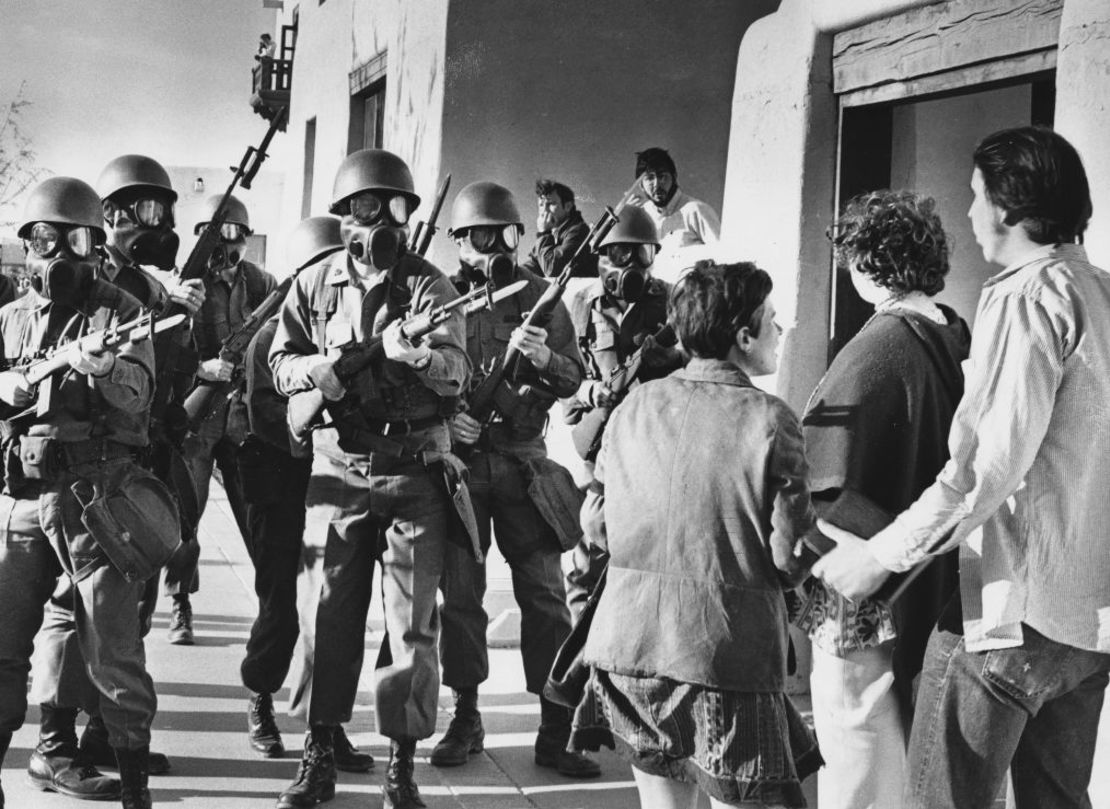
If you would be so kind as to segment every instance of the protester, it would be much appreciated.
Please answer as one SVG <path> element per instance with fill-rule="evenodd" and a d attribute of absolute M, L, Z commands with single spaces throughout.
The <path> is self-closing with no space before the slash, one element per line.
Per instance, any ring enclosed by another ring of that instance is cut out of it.
<path fill-rule="evenodd" d="M 636 388 L 615 411 L 605 434 L 582 519 L 590 537 L 611 554 L 607 577 L 584 650 L 585 661 L 595 669 L 571 745 L 593 747 L 610 730 L 618 753 L 632 764 L 642 807 L 690 807 L 701 789 L 715 806 L 805 806 L 800 781 L 821 762 L 815 743 L 785 694 L 788 633 L 783 588 L 795 585 L 805 573 L 794 548 L 813 522 L 801 429 L 795 416 L 783 402 L 753 386 L 751 377 L 775 372 L 781 331 L 769 295 L 772 285 L 769 274 L 748 263 L 719 265 L 703 261 L 677 284 L 669 305 L 669 318 L 691 359 L 684 369 Z"/>
<path fill-rule="evenodd" d="M 932 300 L 943 289 L 949 268 L 947 238 L 931 199 L 896 191 L 877 191 L 851 199 L 835 227 L 835 256 L 862 298 L 875 306 L 875 314 L 838 354 L 812 396 L 802 422 L 816 510 L 836 522 L 835 514 L 869 508 L 894 515 L 910 505 L 935 477 L 948 457 L 946 436 L 964 385 L 959 364 L 966 358 L 970 337 L 966 324 L 949 308 Z M 813 667 L 810 679 L 815 725 L 826 765 L 818 775 L 818 802 L 821 809 L 900 809 L 914 678 L 920 670 L 928 635 L 957 582 L 956 558 L 949 554 L 934 561 L 891 606 L 869 599 L 854 603 L 812 579 L 808 599 L 797 622 L 812 638 Z"/>
<path fill-rule="evenodd" d="M 1110 276 L 1090 264 L 1081 243 L 1092 209 L 1088 181 L 1078 153 L 1063 137 L 1045 128 L 1025 127 L 996 132 L 979 143 L 973 154 L 971 225 L 986 260 L 1003 269 L 986 282 L 977 312 L 963 395 L 948 439 L 951 458 L 933 485 L 890 526 L 866 542 L 824 523 L 823 527 L 840 545 L 814 567 L 814 574 L 853 601 L 873 593 L 891 572 L 906 571 L 931 554 L 961 545 L 960 597 L 950 603 L 929 640 L 910 741 L 905 804 L 914 809 L 972 808 L 993 806 L 1009 770 L 1017 806 L 1085 806 L 1110 659 L 1106 617 L 1110 612 L 1110 545 L 1103 508 L 1110 479 L 1110 424 L 1103 414 L 1110 395 Z"/>
<path fill-rule="evenodd" d="M 554 277 L 559 275 L 574 256 L 591 231 L 576 206 L 574 192 L 568 186 L 550 179 L 538 179 L 535 186 L 537 201 L 537 239 L 528 256 L 521 265 L 530 272 L 543 277 Z M 579 257 L 578 264 L 572 269 L 572 277 L 597 277 L 597 256 L 586 249 Z"/>

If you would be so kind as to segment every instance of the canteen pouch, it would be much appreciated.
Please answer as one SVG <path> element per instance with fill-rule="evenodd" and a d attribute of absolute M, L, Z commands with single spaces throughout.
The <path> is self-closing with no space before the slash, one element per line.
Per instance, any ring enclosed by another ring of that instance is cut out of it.
<path fill-rule="evenodd" d="M 438 463 L 441 467 L 446 490 L 452 502 L 452 511 L 455 517 L 448 529 L 448 537 L 452 542 L 468 549 L 478 564 L 484 563 L 485 551 L 481 544 L 477 521 L 466 480 L 468 471 L 464 463 L 455 455 L 449 453 L 444 455 Z"/>
<path fill-rule="evenodd" d="M 529 497 L 546 523 L 553 529 L 563 551 L 572 550 L 583 534 L 579 517 L 585 494 L 578 488 L 570 472 L 563 466 L 548 458 L 536 458 L 523 462 L 523 468 Z"/>
<path fill-rule="evenodd" d="M 19 455 L 23 478 L 27 480 L 50 481 L 56 478 L 60 471 L 56 439 L 48 436 L 32 436 L 24 435 L 19 440 Z"/>
<path fill-rule="evenodd" d="M 72 484 L 71 489 L 83 508 L 80 520 L 113 565 L 128 581 L 144 581 L 159 571 L 167 562 L 181 543 L 181 531 L 177 506 L 173 496 L 165 485 L 150 473 L 132 466 L 117 480 L 111 475 L 98 475 L 92 479 L 82 478 Z"/>

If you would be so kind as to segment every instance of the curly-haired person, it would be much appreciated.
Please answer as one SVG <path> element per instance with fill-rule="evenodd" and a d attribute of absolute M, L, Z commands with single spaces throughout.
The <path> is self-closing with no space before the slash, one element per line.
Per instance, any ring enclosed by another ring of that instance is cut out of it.
<path fill-rule="evenodd" d="M 875 314 L 837 356 L 812 396 L 803 421 L 811 488 L 818 511 L 834 522 L 849 509 L 869 509 L 894 515 L 910 505 L 935 477 L 948 458 L 946 436 L 964 385 L 959 363 L 968 355 L 970 336 L 966 325 L 952 310 L 932 300 L 944 287 L 949 268 L 946 236 L 932 200 L 904 191 L 882 190 L 852 198 L 836 226 L 834 239 L 837 264 L 847 270 L 860 296 L 875 306 Z M 928 635 L 956 585 L 957 561 L 951 554 L 934 561 L 890 608 L 875 600 L 850 601 L 817 580 L 811 580 L 807 602 L 797 621 L 814 642 L 811 687 L 816 731 L 827 764 L 817 780 L 820 809 L 897 809 L 901 804 L 911 709 L 911 683 L 921 668 Z"/>

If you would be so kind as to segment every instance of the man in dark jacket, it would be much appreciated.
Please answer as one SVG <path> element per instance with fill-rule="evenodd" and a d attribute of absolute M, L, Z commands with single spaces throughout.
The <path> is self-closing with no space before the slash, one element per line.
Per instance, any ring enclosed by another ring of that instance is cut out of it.
<path fill-rule="evenodd" d="M 522 266 L 534 274 L 545 277 L 554 277 L 559 275 L 588 236 L 590 229 L 575 205 L 575 194 L 568 186 L 550 179 L 538 179 L 534 190 L 537 196 L 537 240 Z M 587 252 L 572 273 L 573 277 L 597 277 L 597 256 Z"/>

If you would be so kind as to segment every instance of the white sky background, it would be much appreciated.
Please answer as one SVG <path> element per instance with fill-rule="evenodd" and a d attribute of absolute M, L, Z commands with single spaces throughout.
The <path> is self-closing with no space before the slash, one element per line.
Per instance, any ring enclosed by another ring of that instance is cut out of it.
<path fill-rule="evenodd" d="M 262 0 L 0 0 L 0 103 L 8 104 L 25 80 L 25 98 L 32 103 L 23 116 L 23 126 L 38 156 L 38 165 L 54 174 L 76 176 L 93 184 L 106 162 L 123 153 L 144 153 L 169 166 L 227 166 L 238 163 L 247 146 L 260 140 L 268 125 L 249 108 L 253 59 L 261 32 L 274 33 L 275 10 L 262 8 Z M 281 164 L 281 135 L 275 139 L 266 170 Z"/>

